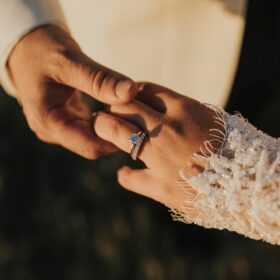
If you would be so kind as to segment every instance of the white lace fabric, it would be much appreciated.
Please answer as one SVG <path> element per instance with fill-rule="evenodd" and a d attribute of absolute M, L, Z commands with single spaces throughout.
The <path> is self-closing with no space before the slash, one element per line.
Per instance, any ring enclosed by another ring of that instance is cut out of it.
<path fill-rule="evenodd" d="M 280 245 L 280 139 L 273 138 L 258 130 L 240 115 L 231 115 L 220 109 L 214 108 L 217 114 L 216 119 L 223 123 L 226 133 L 222 136 L 218 130 L 215 137 L 223 143 L 219 151 L 203 157 L 207 162 L 208 168 L 196 175 L 188 178 L 181 171 L 181 177 L 187 185 L 184 188 L 186 197 L 185 202 L 181 209 L 172 209 L 172 213 L 173 219 L 187 223 L 194 223 L 209 228 L 225 229 L 239 233 L 253 239 L 261 239 L 270 243 Z M 207 148 L 208 140 L 203 144 Z M 199 159 L 202 155 L 197 155 Z"/>

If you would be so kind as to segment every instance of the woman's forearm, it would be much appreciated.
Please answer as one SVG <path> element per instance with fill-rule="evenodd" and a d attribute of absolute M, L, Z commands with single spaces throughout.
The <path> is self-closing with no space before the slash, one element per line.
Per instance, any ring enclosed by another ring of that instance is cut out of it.
<path fill-rule="evenodd" d="M 207 227 L 232 230 L 254 239 L 261 239 L 274 244 L 280 244 L 280 140 L 273 138 L 258 130 L 240 115 L 230 115 L 221 110 L 216 109 L 217 115 L 217 121 L 224 122 L 226 134 L 222 135 L 217 131 L 213 131 L 215 137 L 223 143 L 221 148 L 218 152 L 206 157 L 202 155 L 194 155 L 196 160 L 207 162 L 208 168 L 197 175 L 188 178 L 182 173 L 182 177 L 187 184 L 185 205 L 179 210 L 174 210 L 173 216 L 176 220 L 180 220 L 187 223 L 192 222 Z M 206 141 L 203 148 L 210 144 Z"/>

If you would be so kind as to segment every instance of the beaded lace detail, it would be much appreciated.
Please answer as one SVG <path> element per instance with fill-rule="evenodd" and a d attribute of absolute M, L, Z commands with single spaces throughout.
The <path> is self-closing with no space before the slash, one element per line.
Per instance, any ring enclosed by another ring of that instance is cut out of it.
<path fill-rule="evenodd" d="M 280 244 L 280 139 L 273 138 L 258 130 L 240 115 L 231 115 L 222 110 L 211 107 L 217 112 L 216 121 L 222 124 L 225 132 L 217 130 L 214 136 L 221 142 L 221 147 L 217 152 L 206 155 L 194 155 L 194 159 L 207 161 L 207 168 L 195 176 L 188 177 L 181 170 L 180 174 L 185 184 L 184 188 L 186 197 L 185 202 L 180 210 L 171 209 L 173 219 L 187 223 L 194 223 L 209 228 L 225 229 L 242 234 L 253 239 L 262 239 L 273 244 Z M 205 141 L 204 148 L 209 147 L 209 141 Z"/>

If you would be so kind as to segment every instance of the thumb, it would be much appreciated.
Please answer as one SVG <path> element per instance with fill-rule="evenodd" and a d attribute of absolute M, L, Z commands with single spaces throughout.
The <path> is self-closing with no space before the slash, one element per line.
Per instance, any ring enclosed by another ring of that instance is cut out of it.
<path fill-rule="evenodd" d="M 136 84 L 129 78 L 100 64 L 97 63 L 81 52 L 76 54 L 76 52 L 72 55 L 67 57 L 66 60 L 63 64 L 63 69 L 60 68 L 58 75 L 61 83 L 81 91 L 89 95 L 95 99 L 107 104 L 114 105 L 126 103 L 132 100 L 136 96 L 137 90 Z"/>

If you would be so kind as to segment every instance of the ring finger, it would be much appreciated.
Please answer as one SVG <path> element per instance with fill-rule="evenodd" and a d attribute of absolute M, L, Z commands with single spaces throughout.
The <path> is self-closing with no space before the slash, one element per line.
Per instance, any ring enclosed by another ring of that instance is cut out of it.
<path fill-rule="evenodd" d="M 116 116 L 111 115 L 104 112 L 95 113 L 93 123 L 93 128 L 97 136 L 104 140 L 109 141 L 122 150 L 128 153 L 130 153 L 132 147 L 129 139 L 132 134 L 138 133 L 141 129 L 135 125 L 131 123 Z M 148 134 L 142 143 L 138 155 L 138 157 L 146 163 L 149 162 L 151 155 L 152 147 L 151 149 L 151 144 L 149 140 L 149 136 Z"/>

